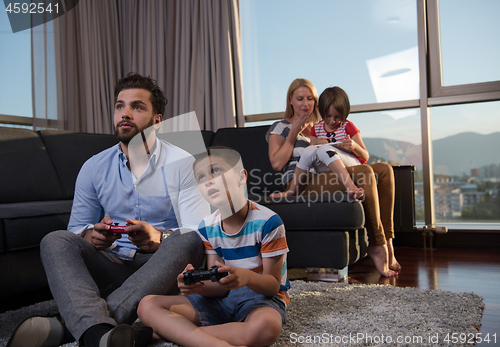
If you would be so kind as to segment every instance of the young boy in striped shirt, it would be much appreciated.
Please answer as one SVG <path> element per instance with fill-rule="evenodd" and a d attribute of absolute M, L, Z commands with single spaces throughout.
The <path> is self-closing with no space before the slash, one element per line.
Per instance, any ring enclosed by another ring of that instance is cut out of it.
<path fill-rule="evenodd" d="M 205 281 L 184 285 L 184 274 L 178 275 L 178 285 L 184 296 L 148 296 L 141 301 L 138 310 L 141 321 L 154 329 L 154 337 L 166 339 L 184 346 L 266 346 L 275 342 L 279 337 L 285 318 L 285 310 L 290 300 L 287 291 L 289 287 L 286 270 L 286 254 L 288 250 L 283 222 L 274 212 L 263 206 L 248 200 L 246 189 L 247 172 L 243 167 L 240 156 L 236 151 L 226 147 L 211 147 L 204 153 L 196 157 L 193 167 L 202 195 L 212 205 L 219 208 L 200 223 L 198 232 L 202 239 L 207 257 L 207 267 L 218 266 L 218 272 L 229 274 L 215 282 Z M 193 266 L 189 264 L 184 271 L 194 270 Z"/>

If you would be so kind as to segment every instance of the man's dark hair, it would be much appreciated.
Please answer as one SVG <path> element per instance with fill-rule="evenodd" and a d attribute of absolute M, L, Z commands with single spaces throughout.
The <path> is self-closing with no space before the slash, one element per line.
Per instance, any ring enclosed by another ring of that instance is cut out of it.
<path fill-rule="evenodd" d="M 152 104 L 154 114 L 160 114 L 164 117 L 165 106 L 168 101 L 164 95 L 162 89 L 157 85 L 156 81 L 152 79 L 148 76 L 146 77 L 136 73 L 129 73 L 127 76 L 118 80 L 115 87 L 114 98 L 115 105 L 119 94 L 122 90 L 129 89 L 143 89 L 147 90 L 151 92 L 151 96 L 150 100 Z"/>

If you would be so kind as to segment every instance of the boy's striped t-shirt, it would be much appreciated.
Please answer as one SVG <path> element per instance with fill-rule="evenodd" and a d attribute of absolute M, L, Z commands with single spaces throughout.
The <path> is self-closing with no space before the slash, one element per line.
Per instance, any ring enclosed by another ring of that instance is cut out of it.
<path fill-rule="evenodd" d="M 285 258 L 283 265 L 280 290 L 278 296 L 288 305 L 290 300 L 287 291 L 290 286 L 287 276 L 286 255 L 288 248 L 286 241 L 284 224 L 281 219 L 276 213 L 265 207 L 254 202 L 248 201 L 250 208 L 246 219 L 239 232 L 233 235 L 226 234 L 222 229 L 221 224 L 221 216 L 219 210 L 204 218 L 199 227 L 198 232 L 201 237 L 205 247 L 205 254 L 216 254 L 223 258 L 226 265 L 248 269 L 261 274 L 263 270 L 262 258 L 278 256 L 285 254 Z"/>

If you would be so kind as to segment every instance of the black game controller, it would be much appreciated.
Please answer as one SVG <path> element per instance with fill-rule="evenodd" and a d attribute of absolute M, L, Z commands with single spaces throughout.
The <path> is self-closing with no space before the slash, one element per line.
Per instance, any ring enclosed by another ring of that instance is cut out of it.
<path fill-rule="evenodd" d="M 133 225 L 129 223 L 128 222 L 126 226 L 118 226 L 118 223 L 114 223 L 114 225 L 111 225 L 109 231 L 103 231 L 103 235 L 106 236 L 107 236 L 110 234 L 126 234 L 127 232 L 125 230 L 126 227 L 131 225 Z M 127 233 L 130 235 L 134 235 L 135 233 L 131 232 L 133 233 Z"/>
<path fill-rule="evenodd" d="M 208 270 L 201 269 L 184 272 L 184 284 L 187 285 L 201 281 L 210 279 L 213 283 L 228 275 L 228 272 L 218 272 L 218 267 L 215 265 Z"/>

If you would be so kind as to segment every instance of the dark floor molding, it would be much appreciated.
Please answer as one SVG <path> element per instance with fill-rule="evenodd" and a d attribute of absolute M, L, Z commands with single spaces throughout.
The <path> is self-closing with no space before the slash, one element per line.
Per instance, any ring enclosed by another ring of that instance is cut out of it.
<path fill-rule="evenodd" d="M 494 230 L 450 230 L 444 234 L 434 234 L 432 238 L 432 247 L 437 248 L 500 248 L 500 231 Z M 412 232 L 400 232 L 395 234 L 394 243 L 394 247 L 424 247 L 424 237 L 422 233 L 418 231 L 414 231 Z M 427 235 L 426 244 L 428 248 L 431 243 L 430 239 Z"/>

